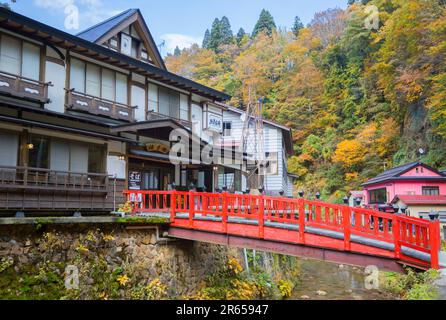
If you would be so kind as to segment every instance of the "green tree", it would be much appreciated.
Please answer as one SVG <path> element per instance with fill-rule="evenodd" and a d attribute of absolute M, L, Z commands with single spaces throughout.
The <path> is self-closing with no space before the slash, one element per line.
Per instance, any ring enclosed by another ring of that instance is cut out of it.
<path fill-rule="evenodd" d="M 297 36 L 298 36 L 300 30 L 304 28 L 304 26 L 301 20 L 297 15 L 295 18 L 295 20 L 292 29 L 292 30 L 296 37 Z"/>
<path fill-rule="evenodd" d="M 181 51 L 179 47 L 177 45 L 176 48 L 174 50 L 174 56 L 180 56 L 181 55 Z"/>
<path fill-rule="evenodd" d="M 255 37 L 261 32 L 265 32 L 269 35 L 271 35 L 273 30 L 276 29 L 276 25 L 273 17 L 270 12 L 264 9 L 263 9 L 255 26 L 253 31 L 252 36 Z"/>
<path fill-rule="evenodd" d="M 221 33 L 221 23 L 219 19 L 217 18 L 216 18 L 213 23 L 212 25 L 209 43 L 209 49 L 216 51 L 222 42 Z"/>
<path fill-rule="evenodd" d="M 240 46 L 241 43 L 246 34 L 245 30 L 242 28 L 240 28 L 238 32 L 236 37 L 237 43 Z"/>
<path fill-rule="evenodd" d="M 223 44 L 230 44 L 232 43 L 234 38 L 232 28 L 231 30 L 231 25 L 228 18 L 225 16 L 224 15 L 220 21 L 220 26 L 221 40 L 220 45 Z"/>
<path fill-rule="evenodd" d="M 209 49 L 210 43 L 211 34 L 208 28 L 205 33 L 202 45 L 202 48 L 207 49 Z"/>

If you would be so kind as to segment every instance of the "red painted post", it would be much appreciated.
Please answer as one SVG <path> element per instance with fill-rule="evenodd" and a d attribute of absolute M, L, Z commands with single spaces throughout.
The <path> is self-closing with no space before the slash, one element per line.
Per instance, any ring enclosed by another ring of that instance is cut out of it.
<path fill-rule="evenodd" d="M 401 256 L 401 244 L 400 240 L 401 226 L 398 216 L 395 216 L 392 221 L 393 224 L 392 229 L 392 234 L 394 239 L 394 243 L 395 257 L 396 259 L 400 260 Z"/>
<path fill-rule="evenodd" d="M 350 242 L 351 234 L 351 212 L 350 207 L 344 206 L 343 211 L 343 218 L 344 238 L 344 249 L 347 251 L 351 251 L 351 240 Z"/>
<path fill-rule="evenodd" d="M 259 208 L 257 213 L 258 217 L 259 234 L 259 238 L 263 239 L 264 237 L 264 222 L 265 214 L 264 210 L 265 206 L 264 205 L 264 201 L 265 201 L 263 196 L 259 196 Z"/>
<path fill-rule="evenodd" d="M 431 254 L 431 268 L 435 269 L 439 269 L 440 268 L 439 261 L 439 253 L 441 244 L 440 235 L 440 225 L 439 221 L 434 221 L 436 222 L 430 222 L 429 229 L 430 234 Z"/>
<path fill-rule="evenodd" d="M 189 194 L 189 227 L 192 228 L 193 228 L 193 224 L 195 212 L 194 213 L 195 209 L 194 196 L 194 192 L 190 191 Z"/>
<path fill-rule="evenodd" d="M 170 201 L 170 210 L 171 208 L 170 222 L 173 223 L 175 222 L 176 214 L 176 192 L 174 189 L 172 192 L 171 190 Z"/>
<path fill-rule="evenodd" d="M 227 196 L 226 192 L 222 192 L 222 221 L 223 233 L 227 233 L 227 227 L 228 213 Z"/>
<path fill-rule="evenodd" d="M 300 240 L 301 244 L 305 244 L 305 208 L 304 199 L 300 198 L 298 201 L 299 213 L 298 217 L 299 219 L 299 230 Z"/>

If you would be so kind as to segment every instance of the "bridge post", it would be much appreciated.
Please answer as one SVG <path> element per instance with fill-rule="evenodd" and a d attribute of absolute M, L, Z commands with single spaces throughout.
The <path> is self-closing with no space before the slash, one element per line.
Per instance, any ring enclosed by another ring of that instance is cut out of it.
<path fill-rule="evenodd" d="M 301 198 L 299 200 L 298 198 L 299 216 L 299 232 L 300 240 L 301 244 L 305 244 L 305 216 L 306 218 L 305 209 L 305 205 L 304 200 L 305 199 Z"/>
<path fill-rule="evenodd" d="M 226 192 L 222 192 L 221 194 L 222 198 L 222 223 L 223 231 L 226 235 L 227 231 L 227 227 L 228 213 L 228 207 L 227 194 Z"/>
<path fill-rule="evenodd" d="M 265 213 L 264 198 L 263 196 L 259 196 L 259 208 L 257 213 L 258 215 L 259 236 L 259 238 L 263 239 L 264 237 L 264 227 Z"/>
<path fill-rule="evenodd" d="M 170 222 L 173 223 L 175 222 L 176 214 L 176 192 L 174 189 L 171 193 L 170 198 Z"/>
<path fill-rule="evenodd" d="M 189 194 L 189 227 L 192 228 L 193 228 L 193 224 L 194 218 L 195 213 L 194 192 L 190 191 Z"/>
<path fill-rule="evenodd" d="M 394 238 L 395 258 L 399 260 L 401 257 L 401 246 L 400 237 L 401 231 L 400 227 L 400 222 L 398 218 L 398 216 L 395 216 L 392 223 L 392 233 Z"/>
<path fill-rule="evenodd" d="M 431 268 L 439 270 L 438 269 L 440 268 L 439 261 L 439 253 L 441 244 L 440 233 L 440 225 L 439 221 L 434 221 L 436 222 L 430 222 L 429 229 L 430 236 L 431 252 Z"/>
<path fill-rule="evenodd" d="M 350 207 L 344 206 L 342 210 L 343 214 L 343 218 L 344 236 L 344 247 L 345 251 L 351 251 L 351 224 L 351 212 Z"/>

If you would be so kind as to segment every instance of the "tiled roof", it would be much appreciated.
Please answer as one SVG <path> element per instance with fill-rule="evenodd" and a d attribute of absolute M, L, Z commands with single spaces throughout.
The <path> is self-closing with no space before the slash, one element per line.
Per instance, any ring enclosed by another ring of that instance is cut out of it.
<path fill-rule="evenodd" d="M 369 180 L 362 185 L 365 186 L 370 185 L 387 181 L 392 180 L 418 180 L 422 179 L 423 180 L 427 179 L 431 180 L 446 180 L 445 174 L 439 172 L 435 169 L 428 166 L 421 162 L 417 161 L 398 166 L 388 170 Z M 436 177 L 425 177 L 427 176 L 419 177 L 401 177 L 401 175 L 414 168 L 420 165 L 433 171 L 438 172 L 440 176 Z"/>
<path fill-rule="evenodd" d="M 77 36 L 83 39 L 91 42 L 95 42 L 116 26 L 139 11 L 136 9 L 129 9 L 125 11 L 104 21 L 97 24 L 77 34 Z"/>
<path fill-rule="evenodd" d="M 446 205 L 446 196 L 442 195 L 435 195 L 431 196 L 425 195 L 397 195 L 392 202 L 395 203 L 399 200 L 400 200 L 406 204 L 410 204 L 415 205 L 415 204 L 424 205 Z"/>

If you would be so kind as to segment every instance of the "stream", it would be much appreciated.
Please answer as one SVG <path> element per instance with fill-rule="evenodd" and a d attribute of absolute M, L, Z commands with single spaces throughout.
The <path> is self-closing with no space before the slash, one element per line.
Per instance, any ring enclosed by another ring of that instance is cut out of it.
<path fill-rule="evenodd" d="M 365 277 L 363 269 L 313 260 L 301 260 L 300 264 L 301 268 L 300 282 L 294 291 L 291 300 L 300 300 L 304 299 L 315 300 L 390 300 L 395 298 L 378 290 L 367 290 L 365 287 Z"/>

